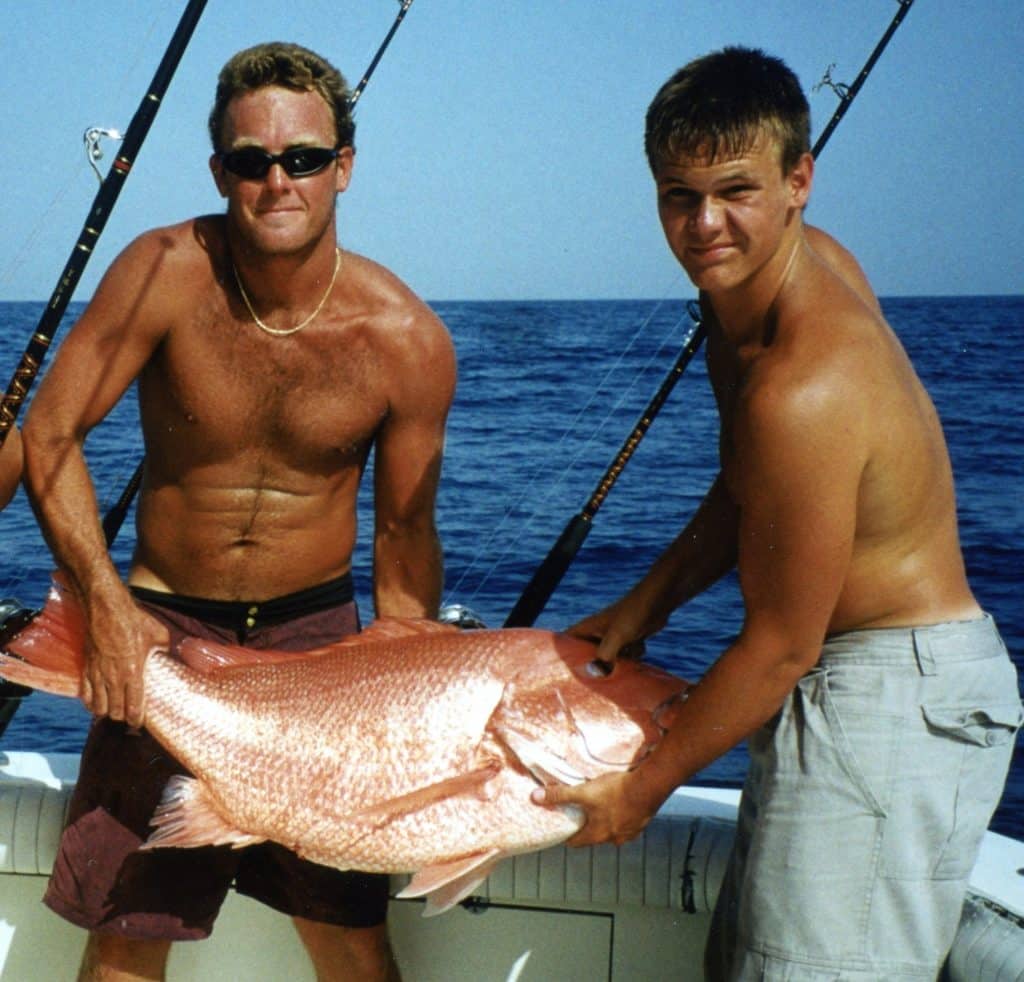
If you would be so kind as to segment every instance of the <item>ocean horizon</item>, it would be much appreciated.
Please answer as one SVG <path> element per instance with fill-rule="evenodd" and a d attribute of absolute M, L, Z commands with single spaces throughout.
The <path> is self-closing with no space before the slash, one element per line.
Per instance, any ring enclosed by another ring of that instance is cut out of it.
<path fill-rule="evenodd" d="M 459 357 L 460 381 L 449 425 L 437 516 L 446 554 L 445 602 L 468 605 L 490 626 L 500 626 L 532 574 L 571 517 L 582 508 L 692 330 L 683 299 L 665 300 L 437 301 L 431 305 L 450 328 Z M 1023 394 L 1024 357 L 1016 341 L 1024 324 L 1024 296 L 883 297 L 883 308 L 937 405 L 947 437 L 956 480 L 962 544 L 969 578 L 981 604 L 995 617 L 1019 670 L 1024 669 L 1024 614 L 1017 593 L 1024 562 L 1024 424 L 1016 410 Z M 627 590 L 691 516 L 716 471 L 716 415 L 700 354 L 694 358 L 595 518 L 587 541 L 537 622 L 540 627 L 564 628 Z M 647 644 L 650 660 L 695 681 L 737 632 L 743 614 L 734 576 L 730 576 L 675 614 L 669 626 Z M 45 595 L 52 562 L 22 491 L 0 517 L 7 561 L 0 593 L 36 607 Z M 103 508 L 115 502 L 143 453 L 132 390 L 89 438 L 86 448 Z M 76 752 L 84 739 L 89 716 L 73 701 L 37 694 L 26 699 L 3 738 L 2 749 Z M 0 334 L 9 378 L 46 303 L 0 302 Z M 1024 840 L 1024 751 L 1019 737 L 1007 787 L 992 828 Z M 738 785 L 747 764 L 742 746 L 700 772 L 695 783 Z M 357 596 L 368 618 L 370 561 L 365 533 L 354 558 Z M 124 570 L 134 542 L 129 520 L 112 553 Z M 371 528 L 370 502 L 367 493 L 360 498 L 361 529 Z M 82 309 L 80 302 L 70 305 L 68 322 Z"/>

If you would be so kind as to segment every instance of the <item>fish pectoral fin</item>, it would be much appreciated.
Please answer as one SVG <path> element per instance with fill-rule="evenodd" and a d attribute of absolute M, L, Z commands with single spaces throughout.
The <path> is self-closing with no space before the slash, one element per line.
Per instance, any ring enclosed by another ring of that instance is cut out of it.
<path fill-rule="evenodd" d="M 504 855 L 499 849 L 493 849 L 447 862 L 425 867 L 415 873 L 407 886 L 395 896 L 402 899 L 425 897 L 427 902 L 422 916 L 433 916 L 443 912 L 458 903 L 472 892 L 490 873 Z"/>
<path fill-rule="evenodd" d="M 543 784 L 556 783 L 566 785 L 576 785 L 583 782 L 586 776 L 573 768 L 566 760 L 549 750 L 536 740 L 526 736 L 507 726 L 495 726 L 494 733 L 509 749 L 527 771 Z"/>
<path fill-rule="evenodd" d="M 498 774 L 502 764 L 495 759 L 475 769 L 375 804 L 346 817 L 346 821 L 371 824 L 377 827 L 382 826 L 400 817 L 420 810 L 442 800 L 462 795 L 481 794 L 486 784 Z"/>
<path fill-rule="evenodd" d="M 225 821 L 210 798 L 205 786 L 197 779 L 181 775 L 171 777 L 151 820 L 151 825 L 155 830 L 140 848 L 147 849 L 170 847 L 188 848 L 211 845 L 228 845 L 239 848 L 265 841 L 265 837 L 246 833 Z"/>

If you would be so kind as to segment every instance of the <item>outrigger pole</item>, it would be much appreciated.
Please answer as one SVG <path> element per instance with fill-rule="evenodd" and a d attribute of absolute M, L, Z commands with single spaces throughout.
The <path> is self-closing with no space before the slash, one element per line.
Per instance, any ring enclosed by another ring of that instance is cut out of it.
<path fill-rule="evenodd" d="M 591 530 L 594 516 L 656 417 L 687 366 L 705 339 L 707 331 L 697 301 L 689 301 L 688 309 L 695 326 L 676 360 L 580 512 L 571 519 L 523 591 L 504 623 L 503 627 L 523 627 L 532 625 L 543 610 Z M 812 150 L 812 155 L 817 158 L 915 0 L 898 0 L 900 8 L 853 84 L 849 86 L 833 83 L 827 71 L 822 84 L 829 85 L 840 98 L 840 103 Z"/>
<path fill-rule="evenodd" d="M 108 548 L 114 541 L 126 517 L 132 502 L 141 484 L 144 465 L 144 461 L 140 461 L 115 505 L 110 508 L 104 517 L 102 524 Z M 414 0 L 398 0 L 400 9 L 388 32 L 349 99 L 349 110 L 353 109 Z"/>
<path fill-rule="evenodd" d="M 68 304 L 154 119 L 167 89 L 206 4 L 206 0 L 190 0 L 181 18 L 147 91 L 126 131 L 121 147 L 97 193 L 80 235 L 47 306 L 12 377 L 0 406 L 0 448 L 5 442 L 41 366 Z"/>

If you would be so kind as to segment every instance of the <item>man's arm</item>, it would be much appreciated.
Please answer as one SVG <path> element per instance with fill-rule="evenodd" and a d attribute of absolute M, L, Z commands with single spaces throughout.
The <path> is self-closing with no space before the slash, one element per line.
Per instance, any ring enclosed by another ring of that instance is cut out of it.
<path fill-rule="evenodd" d="M 17 427 L 12 427 L 0 452 L 0 509 L 4 508 L 11 500 L 16 492 L 22 476 L 23 466 L 23 453 L 21 436 Z"/>
<path fill-rule="evenodd" d="M 535 796 L 545 804 L 574 803 L 586 808 L 589 821 L 572 843 L 623 842 L 638 834 L 672 790 L 769 720 L 804 673 L 815 664 L 851 558 L 855 528 L 857 493 L 865 458 L 854 398 L 838 378 L 786 391 L 760 390 L 740 412 L 734 434 L 737 458 L 744 464 L 733 484 L 739 511 L 739 571 L 746 616 L 741 632 L 689 694 L 669 732 L 647 760 L 630 773 L 602 778 L 576 788 L 554 788 Z"/>
<path fill-rule="evenodd" d="M 376 616 L 436 618 L 443 587 L 443 556 L 435 521 L 435 501 L 441 470 L 446 420 L 454 392 L 456 367 L 454 351 L 446 329 L 426 307 L 418 303 L 413 323 L 402 331 L 401 344 L 393 351 L 389 374 L 391 390 L 388 413 L 375 439 L 374 501 L 375 515 L 373 592 Z"/>
<path fill-rule="evenodd" d="M 568 630 L 576 636 L 600 639 L 597 658 L 611 663 L 625 648 L 654 634 L 665 626 L 672 612 L 713 584 L 735 566 L 738 511 L 719 475 L 689 523 L 654 563 L 646 575 L 621 598 L 602 610 L 578 622 Z"/>
<path fill-rule="evenodd" d="M 150 234 L 133 243 L 112 265 L 88 307 L 61 346 L 32 403 L 24 428 L 26 487 L 45 536 L 59 567 L 65 571 L 83 604 L 88 622 L 82 697 L 90 711 L 139 725 L 143 716 L 142 665 L 152 647 L 167 647 L 167 632 L 135 605 L 109 557 L 102 531 L 95 492 L 82 449 L 87 434 L 107 414 L 141 370 L 159 342 L 170 315 L 158 302 L 156 287 L 165 250 L 158 235 Z"/>

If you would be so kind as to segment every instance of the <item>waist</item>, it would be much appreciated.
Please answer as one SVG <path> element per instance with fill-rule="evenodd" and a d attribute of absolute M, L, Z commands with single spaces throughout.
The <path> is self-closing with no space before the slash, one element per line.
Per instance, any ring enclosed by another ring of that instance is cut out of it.
<path fill-rule="evenodd" d="M 267 600 L 255 601 L 236 600 L 226 601 L 168 593 L 137 586 L 130 587 L 131 592 L 137 599 L 196 619 L 208 624 L 237 631 L 279 624 L 351 602 L 355 596 L 351 571 L 340 576 L 321 584 Z"/>
<path fill-rule="evenodd" d="M 833 634 L 825 639 L 818 665 L 828 667 L 856 664 L 875 666 L 895 666 L 916 663 L 922 674 L 932 674 L 937 666 L 983 660 L 1007 655 L 1005 646 L 994 621 L 989 614 L 974 619 L 914 627 L 868 628 Z"/>

